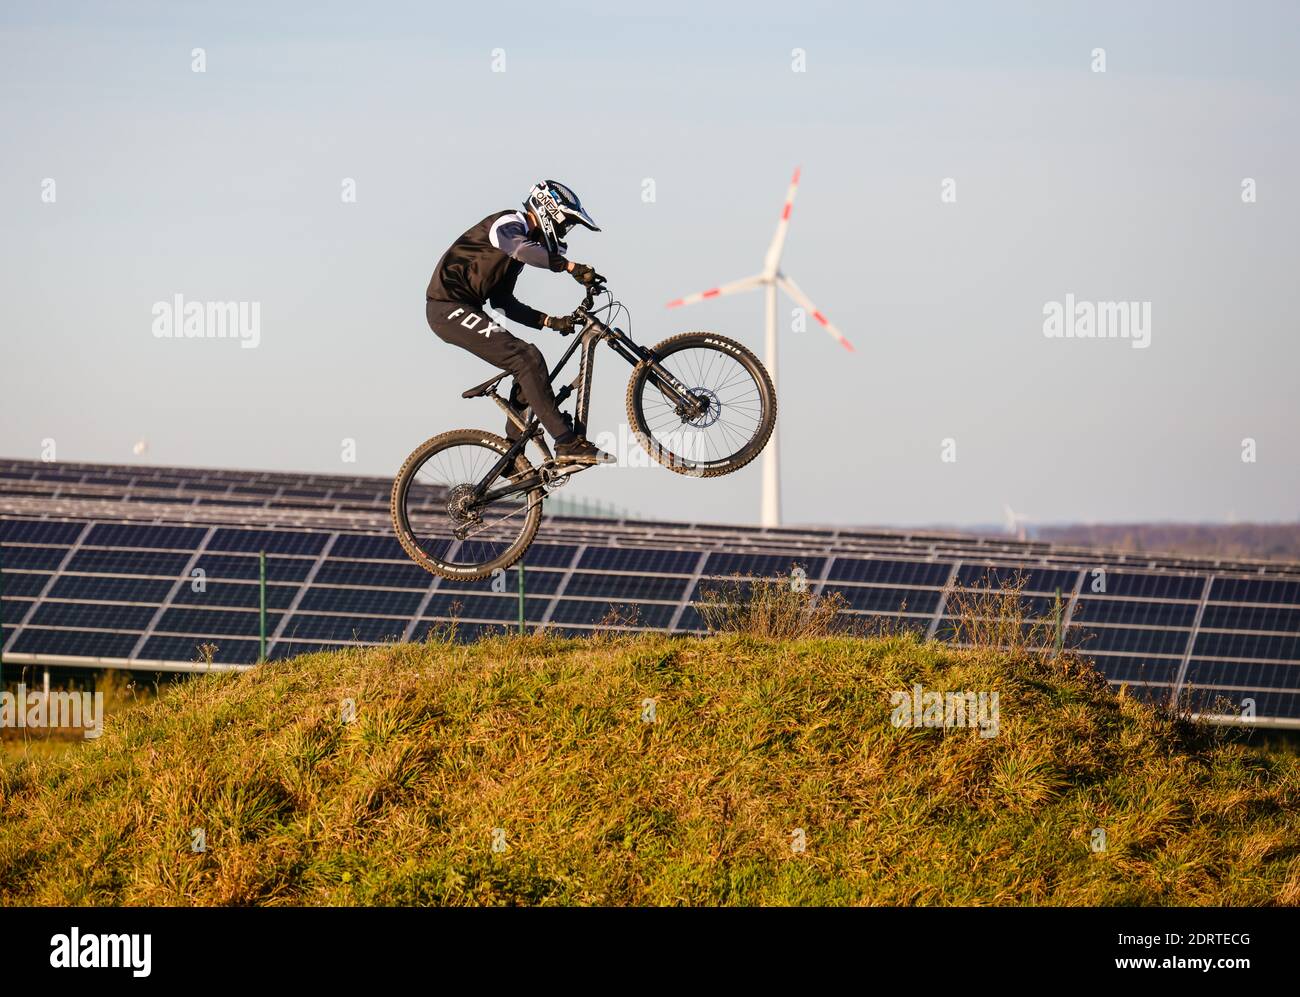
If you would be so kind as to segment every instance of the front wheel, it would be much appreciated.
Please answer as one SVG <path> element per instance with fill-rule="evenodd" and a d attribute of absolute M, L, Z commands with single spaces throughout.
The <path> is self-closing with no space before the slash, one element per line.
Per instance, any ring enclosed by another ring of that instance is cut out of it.
<path fill-rule="evenodd" d="M 539 530 L 544 492 L 540 486 L 525 493 L 506 495 L 486 504 L 476 503 L 473 492 L 511 446 L 505 439 L 490 433 L 476 430 L 457 430 L 429 439 L 409 456 L 396 477 L 391 496 L 391 513 L 397 538 L 411 559 L 430 572 L 449 579 L 475 579 L 490 576 L 495 569 L 510 567 L 524 555 Z M 533 470 L 522 453 L 508 473 L 517 479 Z M 489 483 L 489 491 L 507 488 L 507 480 L 500 475 Z"/>
<path fill-rule="evenodd" d="M 732 339 L 705 332 L 687 332 L 667 339 L 652 349 L 660 367 L 682 384 L 699 402 L 692 411 L 683 411 L 678 401 L 662 388 L 654 364 L 644 360 L 636 366 L 628 386 L 626 400 L 628 419 L 639 442 L 657 462 L 680 474 L 701 477 L 716 477 L 736 471 L 752 461 L 765 447 L 775 426 L 777 406 L 775 391 L 768 372 L 754 354 Z"/>

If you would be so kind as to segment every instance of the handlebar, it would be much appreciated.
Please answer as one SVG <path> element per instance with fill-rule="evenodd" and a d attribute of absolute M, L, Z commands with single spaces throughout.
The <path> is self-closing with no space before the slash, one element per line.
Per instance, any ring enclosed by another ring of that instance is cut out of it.
<path fill-rule="evenodd" d="M 606 291 L 604 280 L 598 280 L 588 285 L 582 302 L 571 314 L 575 321 L 586 321 L 589 317 L 589 313 L 595 302 L 595 296 Z"/>

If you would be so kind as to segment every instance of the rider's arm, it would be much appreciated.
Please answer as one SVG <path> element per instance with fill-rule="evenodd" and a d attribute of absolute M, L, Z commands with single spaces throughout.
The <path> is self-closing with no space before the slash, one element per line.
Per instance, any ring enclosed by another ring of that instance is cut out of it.
<path fill-rule="evenodd" d="M 509 274 L 493 289 L 489 298 L 489 304 L 511 320 L 532 328 L 539 329 L 543 328 L 546 315 L 542 312 L 517 300 L 513 293 L 518 275 L 517 269 L 514 274 Z"/>
<path fill-rule="evenodd" d="M 558 272 L 569 268 L 568 261 L 561 255 L 549 252 L 547 247 L 529 237 L 526 224 L 516 215 L 505 215 L 494 224 L 489 231 L 489 240 L 493 246 L 512 258 L 525 264 Z"/>

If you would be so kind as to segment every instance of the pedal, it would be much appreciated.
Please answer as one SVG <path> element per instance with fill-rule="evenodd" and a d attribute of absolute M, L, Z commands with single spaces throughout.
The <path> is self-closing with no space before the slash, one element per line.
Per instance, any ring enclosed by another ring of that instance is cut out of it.
<path fill-rule="evenodd" d="M 538 469 L 544 487 L 551 491 L 565 485 L 570 477 L 578 472 L 597 465 L 574 463 L 567 463 L 557 464 L 552 461 L 543 465 Z"/>

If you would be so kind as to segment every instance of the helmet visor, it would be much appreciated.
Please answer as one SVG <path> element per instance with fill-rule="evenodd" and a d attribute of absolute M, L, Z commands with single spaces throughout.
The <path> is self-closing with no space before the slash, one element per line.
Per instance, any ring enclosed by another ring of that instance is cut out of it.
<path fill-rule="evenodd" d="M 564 184 L 552 181 L 550 185 L 557 198 L 560 209 L 564 216 L 563 226 L 566 231 L 575 223 L 580 224 L 594 231 L 601 231 L 592 218 L 582 205 L 576 194 Z"/>

